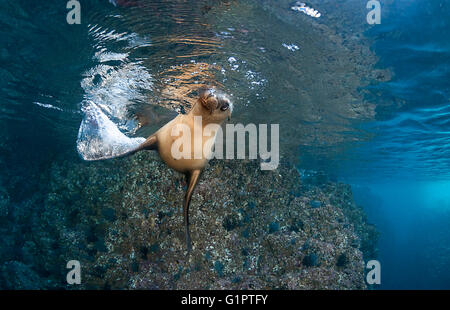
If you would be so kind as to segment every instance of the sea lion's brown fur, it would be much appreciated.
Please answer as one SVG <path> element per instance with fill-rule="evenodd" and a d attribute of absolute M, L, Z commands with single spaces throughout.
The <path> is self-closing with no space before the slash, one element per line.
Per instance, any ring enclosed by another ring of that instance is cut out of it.
<path fill-rule="evenodd" d="M 166 124 L 135 149 L 125 155 L 129 155 L 142 150 L 157 150 L 161 158 L 168 166 L 177 171 L 185 174 L 187 183 L 187 189 L 184 200 L 183 209 L 186 233 L 186 240 L 188 252 L 191 250 L 191 240 L 189 230 L 189 209 L 192 193 L 197 183 L 201 173 L 208 161 L 209 154 L 202 153 L 200 158 L 194 158 L 194 117 L 201 116 L 202 124 L 201 136 L 206 125 L 213 124 L 221 125 L 226 119 L 231 117 L 232 104 L 224 95 L 216 93 L 214 89 L 201 90 L 199 98 L 188 114 L 183 115 L 181 114 Z M 186 140 L 182 141 L 191 145 L 191 155 L 189 159 L 184 158 L 176 159 L 172 153 L 172 146 L 175 140 L 179 138 L 184 139 L 190 139 L 184 135 L 176 136 L 172 136 L 172 129 L 181 124 L 186 125 L 190 130 L 191 134 L 190 137 L 191 141 Z M 201 151 L 210 138 L 209 137 L 199 140 L 202 142 Z M 214 132 L 211 138 L 214 139 L 217 132 Z"/>

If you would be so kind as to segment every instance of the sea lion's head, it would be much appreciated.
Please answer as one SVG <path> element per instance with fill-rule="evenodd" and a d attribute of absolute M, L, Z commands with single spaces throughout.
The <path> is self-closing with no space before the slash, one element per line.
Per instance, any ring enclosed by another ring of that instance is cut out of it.
<path fill-rule="evenodd" d="M 216 123 L 222 123 L 226 118 L 230 119 L 233 107 L 231 100 L 227 96 L 227 95 L 218 91 L 213 88 L 204 89 L 200 90 L 199 100 L 202 106 L 208 114 L 210 118 L 212 118 L 218 122 Z"/>

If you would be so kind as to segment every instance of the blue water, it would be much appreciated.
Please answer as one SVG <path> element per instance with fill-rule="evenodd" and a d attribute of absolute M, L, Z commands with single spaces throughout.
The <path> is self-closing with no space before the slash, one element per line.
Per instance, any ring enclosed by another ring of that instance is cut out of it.
<path fill-rule="evenodd" d="M 376 224 L 380 233 L 378 257 L 382 267 L 381 289 L 450 288 L 450 176 L 450 3 L 446 1 L 404 0 L 382 1 L 381 25 L 365 25 L 365 1 L 312 1 L 311 5 L 323 14 L 317 21 L 290 11 L 289 1 L 236 1 L 232 6 L 226 1 L 213 1 L 211 11 L 201 0 L 194 4 L 181 1 L 138 1 L 144 5 L 115 7 L 108 1 L 83 1 L 82 25 L 67 25 L 65 1 L 0 1 L 0 133 L 0 186 L 7 188 L 11 208 L 22 208 L 34 193 L 41 189 L 53 162 L 82 161 L 76 151 L 80 126 L 86 118 L 86 109 L 93 102 L 128 136 L 139 136 L 142 130 L 135 118 L 150 105 L 170 111 L 181 112 L 191 107 L 191 89 L 201 83 L 216 84 L 234 97 L 236 122 L 285 122 L 286 129 L 293 133 L 289 141 L 281 141 L 283 152 L 293 153 L 302 169 L 323 171 L 331 177 L 352 185 L 356 202 L 364 207 L 370 221 Z M 360 37 L 354 27 L 362 30 L 373 53 L 378 57 L 377 68 L 390 70 L 393 77 L 387 81 L 360 82 L 368 69 L 363 58 L 355 65 L 344 52 L 330 43 L 329 34 L 347 32 L 345 39 L 358 41 Z M 322 23 L 325 35 L 319 37 L 309 28 L 312 22 Z M 0 243 L 0 254 L 10 257 L 5 249 L 12 245 Z M 374 106 L 375 113 L 363 108 L 363 99 Z M 342 68 L 336 65 L 336 58 L 343 62 Z M 34 201 L 36 209 L 44 202 Z"/>
<path fill-rule="evenodd" d="M 379 66 L 391 67 L 394 74 L 393 80 L 371 87 L 373 100 L 379 100 L 378 120 L 361 125 L 363 129 L 375 135 L 369 142 L 348 150 L 351 160 L 342 162 L 338 173 L 342 180 L 352 184 L 356 201 L 365 206 L 370 218 L 376 223 L 381 233 L 379 243 L 380 261 L 383 267 L 383 280 L 380 288 L 391 289 L 425 289 L 450 288 L 450 267 L 447 263 L 450 247 L 450 133 L 450 4 L 445 1 L 395 1 L 383 7 L 382 23 L 368 30 L 368 36 L 374 40 L 373 49 L 380 58 Z"/>

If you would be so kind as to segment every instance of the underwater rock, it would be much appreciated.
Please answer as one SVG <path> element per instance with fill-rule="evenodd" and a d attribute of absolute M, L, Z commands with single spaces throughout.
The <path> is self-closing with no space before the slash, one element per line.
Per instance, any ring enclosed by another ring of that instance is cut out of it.
<path fill-rule="evenodd" d="M 299 219 L 295 220 L 293 220 L 291 225 L 290 226 L 290 230 L 298 233 L 299 231 L 304 229 L 304 222 Z"/>
<path fill-rule="evenodd" d="M 102 213 L 103 215 L 106 220 L 113 222 L 117 219 L 115 212 L 116 211 L 112 208 L 107 208 L 102 211 Z"/>
<path fill-rule="evenodd" d="M 320 208 L 322 203 L 319 201 L 315 200 L 311 200 L 310 202 L 310 206 L 313 208 Z"/>
<path fill-rule="evenodd" d="M 269 233 L 273 233 L 279 231 L 280 227 L 279 223 L 275 222 L 271 222 L 269 225 L 268 233 L 269 231 Z"/>
<path fill-rule="evenodd" d="M 8 215 L 9 200 L 9 196 L 7 191 L 1 187 L 0 188 L 0 218 L 5 217 Z"/>
<path fill-rule="evenodd" d="M 239 218 L 235 215 L 234 214 L 232 215 L 226 215 L 223 221 L 223 227 L 228 231 L 230 231 L 238 227 L 240 224 Z"/>
<path fill-rule="evenodd" d="M 343 254 L 340 254 L 337 259 L 336 265 L 339 267 L 343 267 L 347 265 L 348 263 L 348 259 L 344 252 Z"/>
<path fill-rule="evenodd" d="M 314 267 L 319 265 L 319 263 L 317 255 L 314 253 L 312 253 L 305 256 L 302 261 L 302 264 L 307 267 Z"/>
<path fill-rule="evenodd" d="M 363 257 L 375 253 L 376 230 L 367 223 L 362 209 L 353 203 L 350 186 L 330 182 L 320 186 L 302 186 L 299 172 L 283 162 L 276 171 L 260 171 L 256 161 L 212 161 L 205 171 L 193 195 L 191 209 L 191 232 L 193 247 L 191 255 L 186 255 L 181 205 L 183 197 L 184 177 L 169 169 L 151 152 L 144 152 L 128 158 L 88 164 L 67 162 L 53 166 L 40 229 L 46 237 L 38 240 L 36 246 L 54 254 L 35 264 L 50 269 L 51 265 L 62 266 L 70 259 L 79 259 L 84 269 L 82 288 L 141 289 L 365 289 Z M 345 271 L 335 263 L 340 253 L 346 253 L 347 261 Z M 309 201 L 321 200 L 321 208 L 311 208 Z M 63 282 L 52 278 L 53 287 L 67 287 Z M 364 247 L 355 247 L 355 240 Z"/>
<path fill-rule="evenodd" d="M 40 289 L 42 285 L 41 282 L 42 281 L 38 274 L 32 270 L 29 266 L 17 261 L 11 261 L 5 263 L 0 269 L 0 288 L 4 289 L 27 290 Z"/>
<path fill-rule="evenodd" d="M 223 277 L 224 264 L 222 262 L 218 261 L 217 260 L 214 264 L 214 268 L 217 273 L 219 277 Z"/>

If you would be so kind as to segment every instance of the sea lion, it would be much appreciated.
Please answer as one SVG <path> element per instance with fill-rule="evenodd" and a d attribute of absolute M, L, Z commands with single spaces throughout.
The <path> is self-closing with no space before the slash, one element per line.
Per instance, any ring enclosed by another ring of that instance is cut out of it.
<path fill-rule="evenodd" d="M 205 127 L 209 125 L 216 125 L 217 129 L 227 118 L 230 119 L 233 106 L 230 100 L 223 94 L 216 91 L 215 89 L 210 88 L 201 90 L 198 100 L 187 114 L 181 114 L 176 117 L 147 138 L 145 142 L 120 157 L 127 156 L 143 150 L 157 150 L 161 158 L 168 166 L 177 171 L 185 174 L 187 183 L 187 188 L 184 199 L 183 208 L 187 249 L 191 252 L 191 241 L 189 229 L 189 207 L 193 191 L 199 179 L 201 173 L 208 161 L 211 155 L 213 143 L 217 134 L 217 130 L 205 130 Z M 174 143 L 184 146 L 190 146 L 187 158 L 178 158 L 174 152 Z M 201 132 L 196 128 L 199 120 L 201 120 Z M 184 132 L 180 132 L 184 128 L 189 128 L 189 135 Z M 209 131 L 209 137 L 205 138 L 203 133 Z M 201 153 L 195 152 L 201 149 Z M 209 128 L 214 128 L 214 126 L 209 126 Z"/>

